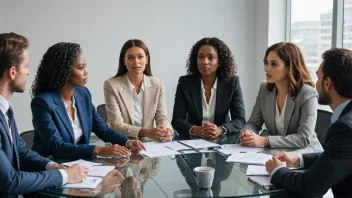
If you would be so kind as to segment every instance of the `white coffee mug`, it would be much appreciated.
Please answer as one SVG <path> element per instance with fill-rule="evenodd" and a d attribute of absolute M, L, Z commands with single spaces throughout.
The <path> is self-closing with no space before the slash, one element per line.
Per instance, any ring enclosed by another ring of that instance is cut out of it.
<path fill-rule="evenodd" d="M 201 188 L 211 188 L 213 181 L 214 177 L 215 169 L 211 167 L 197 167 L 193 169 L 196 177 L 197 183 L 197 185 Z"/>

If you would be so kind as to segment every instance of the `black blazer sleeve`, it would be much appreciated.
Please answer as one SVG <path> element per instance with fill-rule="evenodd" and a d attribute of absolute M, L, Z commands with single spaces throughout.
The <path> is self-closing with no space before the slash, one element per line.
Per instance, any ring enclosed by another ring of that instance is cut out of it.
<path fill-rule="evenodd" d="M 181 135 L 189 135 L 188 133 L 192 126 L 196 124 L 192 124 L 187 121 L 188 109 L 189 108 L 187 103 L 186 98 L 184 91 L 186 84 L 183 79 L 185 77 L 180 77 L 178 83 L 176 92 L 175 97 L 175 99 L 173 111 L 173 118 L 171 123 L 174 129 Z"/>
<path fill-rule="evenodd" d="M 352 174 L 352 169 L 350 168 L 352 165 L 352 130 L 348 123 L 340 122 L 335 122 L 327 133 L 326 148 L 324 152 L 318 157 L 318 155 L 304 155 L 304 163 L 311 167 L 305 173 L 298 173 L 286 168 L 281 168 L 271 177 L 271 183 L 277 186 L 282 187 L 290 191 L 306 197 L 323 196 L 328 190 L 328 189 L 342 182 Z M 348 188 L 350 186 L 345 186 L 344 189 Z"/>
<path fill-rule="evenodd" d="M 243 96 L 238 76 L 235 76 L 233 81 L 234 81 L 233 89 L 230 104 L 230 108 L 229 108 L 231 116 L 231 121 L 225 123 L 221 125 L 227 129 L 229 133 L 234 132 L 239 132 L 243 127 L 245 123 L 245 112 L 244 105 Z"/>

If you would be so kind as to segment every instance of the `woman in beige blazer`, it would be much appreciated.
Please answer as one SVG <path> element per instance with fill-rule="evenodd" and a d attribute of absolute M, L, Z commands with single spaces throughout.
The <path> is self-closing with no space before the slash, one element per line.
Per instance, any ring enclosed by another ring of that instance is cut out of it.
<path fill-rule="evenodd" d="M 143 41 L 136 39 L 126 41 L 122 48 L 119 59 L 119 65 L 117 73 L 114 77 L 109 79 L 104 82 L 104 91 L 107 114 L 107 122 L 109 126 L 115 130 L 133 138 L 140 138 L 144 141 L 154 140 L 163 142 L 172 140 L 173 134 L 173 130 L 168 120 L 165 102 L 165 96 L 163 84 L 161 80 L 152 76 L 149 50 Z M 154 124 L 155 120 L 156 128 Z"/>
<path fill-rule="evenodd" d="M 267 49 L 265 54 L 264 61 L 266 77 L 266 83 L 262 83 L 251 115 L 240 136 L 240 139 L 243 145 L 251 147 L 268 146 L 272 148 L 302 148 L 311 146 L 317 149 L 322 149 L 314 130 L 317 116 L 317 93 L 314 88 L 314 84 L 306 66 L 303 55 L 300 49 L 294 43 L 276 43 Z M 258 134 L 265 123 L 269 136 L 259 136 Z"/>

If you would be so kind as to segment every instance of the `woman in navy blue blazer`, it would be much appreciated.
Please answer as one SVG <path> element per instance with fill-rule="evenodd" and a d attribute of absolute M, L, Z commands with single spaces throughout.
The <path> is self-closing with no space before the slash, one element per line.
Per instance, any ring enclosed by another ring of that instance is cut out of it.
<path fill-rule="evenodd" d="M 33 97 L 31 104 L 33 119 L 33 124 L 35 131 L 32 149 L 41 155 L 46 157 L 51 155 L 55 157 L 80 157 L 96 155 L 105 156 L 117 156 L 122 155 L 129 156 L 130 152 L 127 148 L 134 150 L 138 150 L 145 149 L 142 143 L 138 140 L 130 140 L 125 136 L 111 129 L 97 113 L 93 104 L 90 93 L 85 86 L 88 79 L 88 74 L 86 66 L 86 61 L 83 55 L 79 44 L 71 43 L 58 43 L 49 48 L 43 57 L 40 64 L 34 81 L 32 85 L 31 93 Z M 110 142 L 114 145 L 108 146 L 101 146 L 89 145 L 89 139 L 92 131 L 105 142 Z"/>

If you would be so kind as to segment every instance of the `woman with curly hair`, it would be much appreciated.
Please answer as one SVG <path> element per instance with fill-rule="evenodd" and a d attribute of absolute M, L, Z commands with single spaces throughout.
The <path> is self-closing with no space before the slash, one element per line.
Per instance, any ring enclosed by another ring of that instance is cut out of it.
<path fill-rule="evenodd" d="M 173 114 L 172 125 L 179 134 L 196 136 L 208 139 L 213 139 L 223 134 L 228 134 L 240 131 L 245 123 L 245 114 L 243 98 L 238 76 L 236 76 L 235 63 L 232 53 L 226 44 L 222 41 L 215 37 L 213 38 L 203 38 L 194 45 L 190 52 L 186 67 L 188 75 L 180 77 L 176 93 Z"/>
<path fill-rule="evenodd" d="M 261 84 L 253 111 L 240 136 L 242 145 L 250 147 L 269 146 L 272 148 L 302 148 L 310 146 L 320 149 L 322 148 L 314 131 L 317 117 L 317 93 L 314 87 L 314 83 L 312 80 L 305 63 L 303 55 L 298 46 L 292 43 L 286 43 L 280 42 L 271 46 L 266 50 L 264 58 L 264 68 L 266 75 L 266 82 Z M 259 132 L 264 123 L 268 131 L 258 136 Z"/>
<path fill-rule="evenodd" d="M 33 119 L 33 124 L 35 131 L 32 149 L 41 155 L 46 157 L 51 155 L 55 157 L 85 157 L 94 155 L 107 156 L 129 156 L 130 152 L 127 148 L 134 150 L 139 150 L 145 147 L 139 140 L 130 140 L 125 136 L 118 133 L 110 128 L 97 113 L 92 103 L 90 92 L 85 88 L 88 78 L 88 72 L 86 66 L 86 62 L 79 44 L 61 42 L 50 47 L 44 55 L 39 66 L 35 79 L 32 85 L 31 93 L 33 97 L 31 104 Z M 90 135 L 92 131 L 105 142 L 110 142 L 116 145 L 108 146 L 101 146 L 89 145 Z"/>
<path fill-rule="evenodd" d="M 151 59 L 148 48 L 143 41 L 137 39 L 133 39 L 127 41 L 123 46 L 120 53 L 118 70 L 115 76 L 105 81 L 104 86 L 104 91 L 106 107 L 108 119 L 107 123 L 114 129 L 124 134 L 129 137 L 136 138 L 141 138 L 142 141 L 148 141 L 152 140 L 162 142 L 171 141 L 173 136 L 173 130 L 167 117 L 164 88 L 161 80 L 152 76 L 150 61 Z M 154 121 L 156 126 L 154 126 Z"/>

